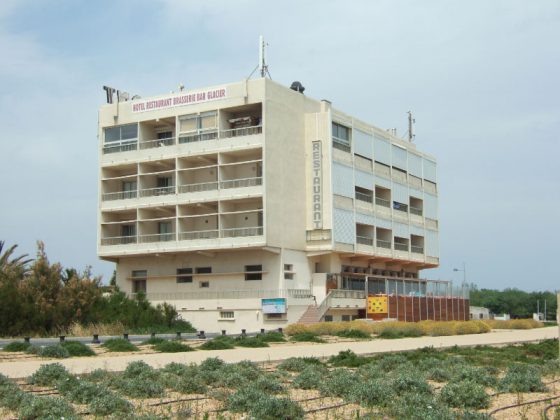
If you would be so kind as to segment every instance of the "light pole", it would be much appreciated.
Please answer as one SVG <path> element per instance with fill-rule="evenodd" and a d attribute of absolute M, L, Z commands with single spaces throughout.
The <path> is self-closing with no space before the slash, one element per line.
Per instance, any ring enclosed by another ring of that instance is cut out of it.
<path fill-rule="evenodd" d="M 464 262 L 463 263 L 463 269 L 453 268 L 453 271 L 456 272 L 463 272 L 463 283 L 462 287 L 463 291 L 463 298 L 465 297 L 464 294 L 464 289 L 466 286 L 466 266 Z"/>

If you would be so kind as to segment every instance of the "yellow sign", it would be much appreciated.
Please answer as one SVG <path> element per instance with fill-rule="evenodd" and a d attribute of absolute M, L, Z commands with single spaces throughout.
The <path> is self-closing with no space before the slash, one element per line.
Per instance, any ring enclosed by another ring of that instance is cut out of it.
<path fill-rule="evenodd" d="M 368 301 L 367 310 L 368 313 L 379 314 L 383 314 L 387 313 L 387 298 L 386 296 L 383 296 L 379 297 L 368 297 Z"/>

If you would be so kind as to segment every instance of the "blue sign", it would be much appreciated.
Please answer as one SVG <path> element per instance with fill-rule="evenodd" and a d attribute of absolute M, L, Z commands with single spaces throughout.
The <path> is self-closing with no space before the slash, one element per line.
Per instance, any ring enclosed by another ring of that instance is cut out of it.
<path fill-rule="evenodd" d="M 275 298 L 271 299 L 262 299 L 262 310 L 263 314 L 283 314 L 287 312 L 287 304 L 285 298 Z"/>

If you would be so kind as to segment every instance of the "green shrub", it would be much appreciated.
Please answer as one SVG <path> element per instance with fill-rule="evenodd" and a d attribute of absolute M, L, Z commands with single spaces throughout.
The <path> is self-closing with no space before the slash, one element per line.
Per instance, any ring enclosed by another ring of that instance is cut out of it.
<path fill-rule="evenodd" d="M 225 350 L 234 348 L 234 341 L 231 337 L 223 336 L 218 336 L 206 342 L 199 346 L 200 349 L 207 350 Z"/>
<path fill-rule="evenodd" d="M 282 333 L 275 331 L 270 331 L 263 334 L 258 334 L 257 336 L 261 341 L 266 342 L 285 342 L 286 340 L 283 333 Z"/>
<path fill-rule="evenodd" d="M 370 339 L 371 335 L 366 332 L 362 330 L 350 329 L 346 330 L 344 330 L 333 333 L 333 335 L 346 338 L 361 339 Z"/>
<path fill-rule="evenodd" d="M 143 345 L 154 345 L 162 343 L 166 341 L 165 339 L 158 337 L 150 337 L 150 338 L 140 343 Z"/>
<path fill-rule="evenodd" d="M 337 355 L 333 356 L 328 359 L 328 363 L 332 364 L 333 366 L 344 367 L 357 367 L 361 366 L 370 362 L 370 359 L 356 355 L 353 351 L 349 350 L 340 351 Z"/>
<path fill-rule="evenodd" d="M 84 357 L 95 356 L 96 354 L 90 347 L 85 344 L 81 342 L 75 341 L 66 341 L 59 344 L 64 348 L 65 348 L 72 357 Z"/>
<path fill-rule="evenodd" d="M 26 353 L 31 354 L 38 355 L 41 350 L 41 346 L 31 345 L 25 350 Z"/>
<path fill-rule="evenodd" d="M 449 383 L 442 388 L 440 395 L 440 399 L 449 406 L 457 408 L 471 408 L 478 409 L 487 408 L 490 403 L 490 397 L 486 394 L 484 386 L 473 381 L 472 380 L 454 383 Z"/>
<path fill-rule="evenodd" d="M 394 395 L 394 391 L 388 383 L 379 379 L 371 379 L 364 381 L 356 381 L 350 392 L 350 399 L 355 402 L 367 407 L 380 406 L 385 406 Z"/>
<path fill-rule="evenodd" d="M 165 392 L 164 386 L 158 381 L 154 380 L 148 376 L 140 375 L 140 376 L 129 378 L 122 376 L 117 378 L 113 381 L 113 385 L 121 391 L 125 395 L 132 398 L 147 398 L 162 397 Z"/>
<path fill-rule="evenodd" d="M 456 415 L 446 406 L 438 402 L 432 395 L 409 393 L 405 393 L 387 401 L 387 411 L 394 419 L 421 420 L 457 420 Z"/>
<path fill-rule="evenodd" d="M 130 352 L 139 351 L 138 347 L 126 340 L 122 338 L 115 338 L 105 341 L 101 346 L 105 348 L 110 352 Z"/>
<path fill-rule="evenodd" d="M 158 372 L 144 361 L 134 361 L 129 363 L 123 373 L 123 377 L 133 379 L 135 378 L 140 377 L 156 379 L 160 372 Z"/>
<path fill-rule="evenodd" d="M 182 393 L 189 394 L 202 394 L 207 391 L 207 387 L 201 377 L 197 376 L 181 376 L 172 388 L 177 391 Z"/>
<path fill-rule="evenodd" d="M 69 351 L 65 348 L 58 344 L 52 345 L 46 346 L 41 348 L 37 354 L 41 357 L 48 358 L 66 358 L 70 357 Z"/>
<path fill-rule="evenodd" d="M 384 371 L 391 371 L 395 369 L 399 366 L 408 363 L 408 359 L 404 356 L 399 354 L 387 354 L 380 357 L 378 361 L 379 368 Z"/>
<path fill-rule="evenodd" d="M 326 373 L 326 370 L 313 365 L 307 365 L 294 379 L 292 384 L 295 388 L 304 389 L 318 389 L 323 381 Z"/>
<path fill-rule="evenodd" d="M 28 378 L 28 383 L 43 386 L 54 386 L 58 382 L 71 376 L 65 367 L 58 363 L 54 363 L 52 364 L 42 365 L 35 373 Z"/>
<path fill-rule="evenodd" d="M 546 388 L 542 381 L 540 370 L 536 367 L 528 365 L 514 365 L 509 367 L 505 375 L 499 383 L 499 390 L 506 392 L 542 392 L 546 390 Z"/>
<path fill-rule="evenodd" d="M 95 370 L 85 375 L 89 381 L 97 383 L 100 382 L 105 382 L 109 381 L 112 376 L 114 376 L 114 374 L 103 369 L 95 369 Z"/>
<path fill-rule="evenodd" d="M 433 390 L 431 386 L 424 380 L 415 375 L 413 375 L 409 372 L 408 374 L 401 374 L 399 375 L 391 381 L 391 388 L 398 394 L 405 393 L 424 394 L 429 395 L 433 394 Z"/>
<path fill-rule="evenodd" d="M 74 408 L 62 398 L 28 396 L 23 399 L 18 411 L 19 416 L 23 419 L 63 419 L 76 418 Z"/>
<path fill-rule="evenodd" d="M 321 384 L 319 389 L 322 395 L 328 396 L 341 397 L 343 398 L 349 395 L 352 391 L 353 386 L 360 380 L 355 374 L 343 368 L 339 368 L 332 371 L 326 376 Z"/>
<path fill-rule="evenodd" d="M 27 350 L 31 345 L 30 343 L 24 342 L 11 342 L 3 347 L 3 351 L 8 352 L 23 352 Z"/>
<path fill-rule="evenodd" d="M 252 407 L 249 412 L 252 418 L 263 420 L 296 420 L 304 418 L 304 412 L 300 405 L 293 401 L 287 398 L 279 398 L 271 396 L 266 396 L 266 397 L 258 399 Z"/>
<path fill-rule="evenodd" d="M 76 379 L 75 377 L 68 377 L 57 383 L 57 388 L 60 393 L 73 403 L 82 404 L 87 404 L 100 397 L 111 392 L 107 388 L 91 382 Z"/>
<path fill-rule="evenodd" d="M 470 366 L 460 366 L 454 373 L 452 376 L 452 382 L 462 382 L 467 381 L 476 382 L 487 387 L 495 387 L 497 383 L 496 377 L 491 374 L 487 369 L 478 367 Z"/>
<path fill-rule="evenodd" d="M 225 365 L 224 361 L 216 357 L 212 358 L 208 358 L 201 362 L 200 367 L 199 365 L 200 370 L 205 371 L 215 371 L 220 369 Z"/>
<path fill-rule="evenodd" d="M 113 393 L 109 393 L 100 396 L 89 403 L 89 408 L 94 415 L 99 416 L 107 416 L 112 415 L 116 416 L 124 414 L 128 414 L 133 412 L 133 407 L 131 403 L 124 399 L 118 396 Z"/>
<path fill-rule="evenodd" d="M 5 407 L 13 411 L 17 410 L 23 400 L 27 394 L 22 391 L 17 384 L 9 379 L 5 376 L 0 374 L 0 407 Z"/>
<path fill-rule="evenodd" d="M 318 358 L 312 357 L 292 357 L 283 361 L 278 365 L 278 369 L 293 372 L 300 372 L 302 371 L 311 365 L 316 366 L 322 366 L 323 364 Z"/>
<path fill-rule="evenodd" d="M 171 353 L 184 352 L 195 351 L 192 347 L 175 340 L 169 341 L 164 341 L 153 346 L 154 350 L 165 353 Z"/>
<path fill-rule="evenodd" d="M 427 378 L 433 381 L 443 383 L 441 382 L 446 382 L 450 381 L 452 376 L 449 370 L 443 368 L 435 367 L 430 370 L 429 370 L 427 374 Z"/>
<path fill-rule="evenodd" d="M 316 334 L 311 332 L 305 332 L 301 333 L 295 334 L 291 336 L 291 341 L 302 342 L 309 342 L 324 343 L 325 341 L 319 337 L 320 336 Z"/>
<path fill-rule="evenodd" d="M 363 365 L 359 368 L 357 372 L 360 376 L 366 380 L 380 379 L 386 377 L 387 372 L 381 370 L 378 364 L 374 363 L 370 363 Z"/>
<path fill-rule="evenodd" d="M 280 393 L 285 391 L 284 387 L 277 379 L 270 375 L 261 375 L 255 382 L 255 387 L 259 389 L 263 392 L 269 394 L 275 394 Z"/>
<path fill-rule="evenodd" d="M 475 411 L 465 410 L 460 415 L 458 419 L 459 420 L 493 420 L 493 418 L 485 413 Z"/>
<path fill-rule="evenodd" d="M 268 347 L 270 345 L 266 342 L 257 337 L 239 337 L 235 339 L 234 345 L 236 346 L 253 348 Z"/>
<path fill-rule="evenodd" d="M 249 412 L 250 410 L 257 401 L 258 400 L 264 397 L 264 395 L 261 391 L 254 387 L 244 387 L 231 394 L 227 397 L 226 404 L 227 410 L 234 412 Z"/>
<path fill-rule="evenodd" d="M 199 369 L 193 365 L 189 365 L 173 362 L 168 364 L 163 368 L 161 370 L 162 373 L 167 373 L 180 376 L 187 375 L 187 374 L 192 375 Z"/>
<path fill-rule="evenodd" d="M 412 325 L 408 327 L 407 326 L 391 328 L 389 327 L 382 330 L 379 334 L 379 338 L 391 339 L 395 339 L 407 337 L 419 337 L 423 335 L 423 333 L 421 329 Z"/>

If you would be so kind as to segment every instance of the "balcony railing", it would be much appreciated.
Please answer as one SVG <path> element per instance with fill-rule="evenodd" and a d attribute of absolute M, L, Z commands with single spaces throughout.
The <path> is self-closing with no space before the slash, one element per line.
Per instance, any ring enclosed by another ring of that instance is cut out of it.
<path fill-rule="evenodd" d="M 373 246 L 373 243 L 374 239 L 370 237 L 358 236 L 355 238 L 357 239 L 357 243 L 360 244 L 364 245 Z"/>
<path fill-rule="evenodd" d="M 116 200 L 129 199 L 136 198 L 138 194 L 136 190 L 132 191 L 122 191 L 118 192 L 106 193 L 102 194 L 102 201 L 111 201 Z"/>
<path fill-rule="evenodd" d="M 203 141 L 213 140 L 218 138 L 218 130 L 212 131 L 188 134 L 183 134 L 179 136 L 179 143 L 182 144 L 187 143 L 191 143 Z"/>
<path fill-rule="evenodd" d="M 409 209 L 410 209 L 410 213 L 415 215 L 422 216 L 423 212 L 423 210 L 422 209 L 410 206 Z"/>
<path fill-rule="evenodd" d="M 408 244 L 399 243 L 395 243 L 394 245 L 394 249 L 400 251 L 404 251 L 408 252 L 409 248 L 408 249 Z"/>
<path fill-rule="evenodd" d="M 140 149 L 146 149 L 160 147 L 174 145 L 175 143 L 175 137 L 170 137 L 166 138 L 159 139 L 144 141 L 140 142 L 139 147 L 140 145 Z"/>
<path fill-rule="evenodd" d="M 134 142 L 121 143 L 112 145 L 110 144 L 104 146 L 103 148 L 103 152 L 104 154 L 108 154 L 128 151 L 137 150 L 138 146 L 137 141 L 132 141 Z"/>
<path fill-rule="evenodd" d="M 181 193 L 199 192 L 217 190 L 218 188 L 218 181 L 211 181 L 213 182 L 198 183 L 194 184 L 180 185 L 178 187 L 178 192 Z"/>
<path fill-rule="evenodd" d="M 390 208 L 390 201 L 379 197 L 375 197 L 375 204 L 381 206 L 385 207 Z"/>
<path fill-rule="evenodd" d="M 232 129 L 224 130 L 220 131 L 220 138 L 229 138 L 242 136 L 253 135 L 262 133 L 262 126 L 250 126 L 252 127 L 247 127 Z"/>
<path fill-rule="evenodd" d="M 411 252 L 420 254 L 424 254 L 424 248 L 421 246 L 419 246 L 411 245 Z"/>
<path fill-rule="evenodd" d="M 203 230 L 201 231 L 187 231 L 179 233 L 179 240 L 187 240 L 208 239 L 214 239 L 219 237 L 219 230 Z"/>
<path fill-rule="evenodd" d="M 220 188 L 224 189 L 235 188 L 247 187 L 254 186 L 258 186 L 262 185 L 262 177 L 253 177 L 251 178 L 246 178 L 226 180 L 220 182 Z"/>
<path fill-rule="evenodd" d="M 354 290 L 336 289 L 332 289 L 331 292 L 331 298 L 334 299 L 338 298 L 341 299 L 365 299 L 365 293 L 364 291 Z"/>
<path fill-rule="evenodd" d="M 175 241 L 176 235 L 175 237 L 175 233 L 162 233 L 160 234 L 156 234 L 140 235 L 139 238 L 139 242 L 142 243 L 163 242 Z"/>
<path fill-rule="evenodd" d="M 377 239 L 376 243 L 377 247 L 389 249 L 391 249 L 391 242 L 389 241 L 378 239 Z"/>
<path fill-rule="evenodd" d="M 351 152 L 351 147 L 349 143 L 343 142 L 342 141 L 335 138 L 333 138 L 333 148 L 349 153 Z"/>
<path fill-rule="evenodd" d="M 281 298 L 304 299 L 311 299 L 313 295 L 312 291 L 307 289 L 273 289 L 269 290 L 251 289 L 249 290 L 245 289 L 243 290 L 216 290 L 196 292 L 183 292 L 161 293 L 147 293 L 146 296 L 149 300 L 162 301 L 177 300 L 200 300 L 223 299 L 260 298 Z"/>
<path fill-rule="evenodd" d="M 222 229 L 221 233 L 221 237 L 228 238 L 238 237 L 261 236 L 263 235 L 263 227 L 247 227 L 243 228 L 234 228 Z"/>
<path fill-rule="evenodd" d="M 372 203 L 373 201 L 373 196 L 371 195 L 355 191 L 355 198 L 358 200 L 365 202 Z"/>
<path fill-rule="evenodd" d="M 175 194 L 175 186 L 170 186 L 166 187 L 160 187 L 140 190 L 140 197 L 161 196 L 166 195 Z"/>
<path fill-rule="evenodd" d="M 117 237 L 113 237 L 103 238 L 101 240 L 101 245 L 117 245 L 132 244 L 137 243 L 137 237 L 135 236 L 121 236 Z"/>

